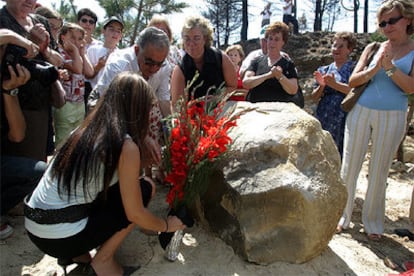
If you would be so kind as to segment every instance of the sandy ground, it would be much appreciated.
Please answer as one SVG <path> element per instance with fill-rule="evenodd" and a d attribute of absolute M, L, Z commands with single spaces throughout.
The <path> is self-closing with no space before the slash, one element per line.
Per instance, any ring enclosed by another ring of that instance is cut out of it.
<path fill-rule="evenodd" d="M 248 263 L 235 254 L 231 248 L 211 233 L 197 226 L 187 229 L 180 252 L 179 259 L 175 262 L 169 262 L 164 257 L 164 253 L 159 244 L 156 236 L 146 236 L 136 229 L 126 240 L 116 256 L 119 262 L 125 265 L 141 265 L 141 269 L 133 275 L 380 275 L 397 274 L 403 271 L 401 264 L 404 260 L 414 259 L 414 242 L 404 238 L 400 238 L 393 233 L 393 229 L 408 226 L 408 210 L 414 183 L 414 164 L 406 164 L 409 172 L 391 172 L 388 180 L 386 210 L 386 226 L 384 238 L 379 242 L 369 241 L 361 230 L 362 226 L 360 218 L 361 206 L 366 187 L 366 163 L 360 175 L 358 187 L 358 193 L 353 219 L 353 227 L 340 235 L 334 235 L 328 247 L 321 255 L 304 264 L 294 264 L 279 262 L 264 266 Z M 30 241 L 23 227 L 23 218 L 17 208 L 17 214 L 11 217 L 11 224 L 16 228 L 13 236 L 0 244 L 0 275 L 63 275 L 63 271 L 57 264 L 55 259 L 42 253 Z M 150 208 L 159 215 L 165 215 L 167 206 L 164 200 L 167 191 L 166 187 L 159 187 L 157 195 Z M 68 275 L 76 275 L 76 264 L 68 268 L 73 271 Z M 395 269 L 390 268 L 388 263 L 394 263 Z"/>

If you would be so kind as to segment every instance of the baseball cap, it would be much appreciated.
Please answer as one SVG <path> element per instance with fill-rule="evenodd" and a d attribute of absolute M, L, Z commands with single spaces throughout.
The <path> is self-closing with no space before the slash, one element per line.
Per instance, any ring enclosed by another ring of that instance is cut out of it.
<path fill-rule="evenodd" d="M 119 22 L 117 23 L 121 24 L 122 30 L 124 27 L 124 25 L 122 21 L 116 17 L 114 16 L 112 16 L 106 20 L 103 26 L 104 30 L 111 22 Z"/>
<path fill-rule="evenodd" d="M 261 30 L 259 36 L 260 39 L 264 39 L 265 38 L 265 34 L 266 30 L 267 29 L 269 25 L 267 24 L 268 25 L 264 25 Z"/>

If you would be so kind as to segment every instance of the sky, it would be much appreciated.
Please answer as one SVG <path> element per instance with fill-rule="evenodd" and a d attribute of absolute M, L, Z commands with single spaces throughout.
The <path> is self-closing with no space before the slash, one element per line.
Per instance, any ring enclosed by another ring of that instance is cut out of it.
<path fill-rule="evenodd" d="M 183 13 L 170 15 L 167 16 L 173 32 L 174 37 L 179 38 L 181 30 L 186 14 L 198 14 L 200 10 L 205 10 L 205 6 L 204 1 L 200 0 L 187 1 L 192 6 L 185 9 Z M 260 31 L 261 19 L 260 12 L 268 1 L 262 1 L 249 1 L 250 3 L 248 10 L 249 14 L 248 39 L 258 38 Z M 297 0 L 298 17 L 305 13 L 308 23 L 308 31 L 312 31 L 313 25 L 313 4 L 308 0 Z M 78 9 L 83 8 L 89 8 L 97 13 L 99 22 L 103 22 L 105 19 L 105 11 L 101 8 L 96 0 L 73 0 Z M 334 26 L 334 31 L 353 31 L 353 12 L 345 12 L 341 20 L 337 20 Z M 272 12 L 271 21 L 282 21 L 282 8 L 284 1 L 282 0 L 271 1 L 271 10 Z M 375 18 L 377 6 L 373 3 L 375 1 L 369 1 L 371 6 L 370 8 L 369 23 L 369 32 L 374 32 L 376 28 Z M 38 3 L 45 6 L 52 7 L 52 3 L 60 3 L 60 0 L 37 0 Z M 363 29 L 362 25 L 363 3 L 361 3 L 358 16 L 360 25 L 357 30 L 361 33 Z M 350 3 L 354 0 L 343 0 L 344 3 Z M 0 2 L 0 6 L 4 6 L 4 2 Z"/>

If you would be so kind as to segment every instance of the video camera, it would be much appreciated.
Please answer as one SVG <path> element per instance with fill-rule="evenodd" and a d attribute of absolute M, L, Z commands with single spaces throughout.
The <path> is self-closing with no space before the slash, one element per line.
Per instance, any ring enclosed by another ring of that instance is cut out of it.
<path fill-rule="evenodd" d="M 49 86 L 57 80 L 59 76 L 58 72 L 54 65 L 42 60 L 36 59 L 28 59 L 24 57 L 27 53 L 27 49 L 14 45 L 8 45 L 5 51 L 2 62 L 1 66 L 1 70 L 2 78 L 7 80 L 11 78 L 10 73 L 8 69 L 8 65 L 12 65 L 17 75 L 16 67 L 16 63 L 27 68 L 31 75 L 31 79 L 37 80 L 44 86 Z"/>

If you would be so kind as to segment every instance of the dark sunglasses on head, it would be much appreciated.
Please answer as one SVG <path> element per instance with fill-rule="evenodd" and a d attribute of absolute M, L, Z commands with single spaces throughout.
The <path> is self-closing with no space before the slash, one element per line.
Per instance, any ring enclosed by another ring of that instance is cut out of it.
<path fill-rule="evenodd" d="M 164 61 L 160 62 L 157 62 L 149 58 L 144 58 L 144 64 L 148 66 L 163 67 L 165 65 Z"/>
<path fill-rule="evenodd" d="M 392 25 L 396 24 L 399 20 L 403 18 L 402 14 L 401 16 L 397 17 L 391 18 L 387 21 L 383 21 L 378 24 L 379 27 L 381 28 L 385 28 L 387 24 Z"/>
<path fill-rule="evenodd" d="M 89 19 L 83 18 L 80 20 L 82 23 L 88 23 L 92 25 L 96 24 L 95 23 L 95 21 L 91 19 L 87 20 Z"/>

